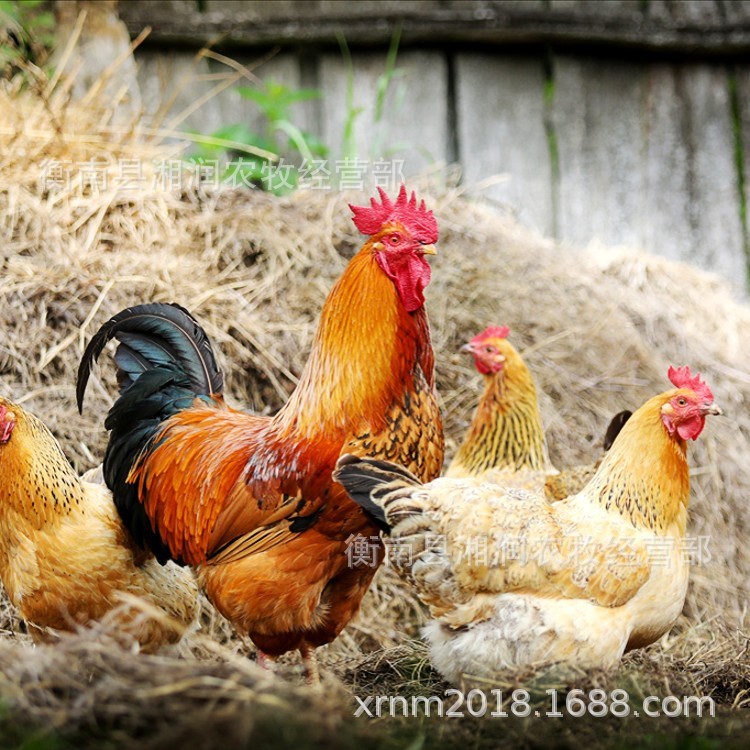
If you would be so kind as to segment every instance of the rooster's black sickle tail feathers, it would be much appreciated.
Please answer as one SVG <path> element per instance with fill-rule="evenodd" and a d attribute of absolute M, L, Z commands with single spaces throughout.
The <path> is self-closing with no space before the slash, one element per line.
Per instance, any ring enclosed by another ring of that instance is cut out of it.
<path fill-rule="evenodd" d="M 178 305 L 155 303 L 127 308 L 113 317 L 101 327 L 87 346 L 79 367 L 76 392 L 78 406 L 81 411 L 85 392 L 92 367 L 108 341 L 115 338 L 120 342 L 114 356 L 117 368 L 117 379 L 121 394 L 108 414 L 105 425 L 111 432 L 104 460 L 104 477 L 122 519 L 139 545 L 150 548 L 162 563 L 171 557 L 169 550 L 153 527 L 140 502 L 137 487 L 128 481 L 131 470 L 144 452 L 164 421 L 177 412 L 192 406 L 197 397 L 210 402 L 210 396 L 222 394 L 223 379 L 206 334 L 191 314 Z"/>
<path fill-rule="evenodd" d="M 106 344 L 114 337 L 120 342 L 115 355 L 118 382 L 121 394 L 145 371 L 161 365 L 175 364 L 189 378 L 191 387 L 196 395 L 220 394 L 223 389 L 223 376 L 217 365 L 209 340 L 201 327 L 188 311 L 176 304 L 155 303 L 136 306 L 123 310 L 104 324 L 88 344 L 79 367 L 76 392 L 78 408 L 82 411 L 85 390 L 92 367 Z"/>

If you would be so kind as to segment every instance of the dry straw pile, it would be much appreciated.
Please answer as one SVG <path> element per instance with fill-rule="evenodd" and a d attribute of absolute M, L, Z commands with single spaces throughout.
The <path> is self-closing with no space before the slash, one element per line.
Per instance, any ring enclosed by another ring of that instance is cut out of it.
<path fill-rule="evenodd" d="M 289 394 L 306 360 L 318 314 L 328 291 L 362 241 L 348 217 L 347 201 L 363 202 L 365 195 L 302 191 L 282 199 L 247 190 L 233 191 L 186 186 L 178 190 L 161 184 L 155 162 L 176 157 L 176 149 L 147 136 L 140 125 L 116 129 L 91 96 L 82 107 L 68 102 L 64 80 L 31 93 L 17 82 L 0 90 L 0 391 L 46 420 L 79 470 L 99 462 L 105 442 L 101 417 L 113 398 L 112 378 L 106 364 L 90 389 L 82 418 L 73 404 L 75 375 L 83 347 L 98 325 L 125 306 L 152 300 L 181 302 L 200 319 L 217 348 L 231 402 L 266 414 L 275 411 Z M 506 324 L 537 378 L 553 458 L 558 465 L 591 460 L 598 454 L 601 434 L 612 414 L 667 388 L 667 365 L 686 363 L 703 373 L 728 417 L 711 421 L 698 443 L 690 446 L 694 482 L 689 531 L 703 559 L 693 570 L 685 615 L 674 636 L 628 663 L 631 669 L 671 674 L 669 685 L 717 693 L 725 702 L 742 701 L 743 619 L 748 599 L 750 515 L 750 308 L 734 300 L 722 281 L 692 268 L 630 251 L 601 248 L 583 254 L 544 240 L 466 199 L 446 178 L 431 177 L 413 185 L 436 213 L 441 231 L 428 298 L 450 456 L 469 419 L 482 383 L 457 348 L 487 324 Z M 147 706 L 158 706 L 164 725 L 172 722 L 160 696 L 182 696 L 175 714 L 226 710 L 225 719 L 244 715 L 243 702 L 257 698 L 288 708 L 294 704 L 294 689 L 277 687 L 274 699 L 252 668 L 241 664 L 245 646 L 206 608 L 204 630 L 189 643 L 182 657 L 133 658 L 87 637 L 32 650 L 5 599 L 0 612 L 0 685 L 7 681 L 6 699 L 30 722 L 37 715 L 59 728 L 113 726 L 137 735 L 149 720 L 126 720 L 134 700 L 148 718 Z M 435 685 L 422 649 L 404 637 L 416 635 L 421 609 L 388 571 L 382 571 L 360 617 L 324 655 L 337 706 L 346 706 L 349 687 L 370 687 L 385 679 L 398 688 Z M 137 179 L 138 189 L 123 182 L 123 163 Z M 724 677 L 704 682 L 709 661 Z"/>

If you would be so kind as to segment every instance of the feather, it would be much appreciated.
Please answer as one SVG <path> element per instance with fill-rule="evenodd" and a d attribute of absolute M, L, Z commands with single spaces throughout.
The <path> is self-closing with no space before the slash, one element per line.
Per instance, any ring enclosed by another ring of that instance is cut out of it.
<path fill-rule="evenodd" d="M 603 442 L 603 449 L 605 452 L 609 450 L 625 424 L 632 415 L 632 412 L 628 410 L 623 410 L 613 417 L 606 431 Z"/>
<path fill-rule="evenodd" d="M 146 304 L 126 309 L 109 320 L 90 341 L 80 364 L 77 386 L 78 405 L 81 410 L 86 386 L 92 366 L 108 341 L 115 337 L 120 343 L 114 356 L 121 395 L 106 416 L 105 427 L 112 432 L 104 460 L 104 476 L 106 484 L 113 492 L 117 510 L 138 544 L 153 551 L 159 562 L 164 563 L 170 558 L 169 548 L 155 529 L 139 499 L 138 488 L 130 479 L 131 472 L 145 452 L 151 448 L 163 422 L 175 413 L 194 405 L 196 397 L 208 400 L 212 394 L 220 394 L 223 389 L 223 379 L 206 334 L 194 318 L 179 305 Z"/>
<path fill-rule="evenodd" d="M 339 459 L 333 475 L 334 480 L 342 484 L 350 498 L 359 505 L 377 524 L 383 531 L 390 532 L 390 526 L 380 501 L 385 493 L 400 488 L 414 488 L 422 486 L 420 481 L 405 468 L 388 462 L 375 459 L 360 458 L 347 453 Z"/>
<path fill-rule="evenodd" d="M 81 412 L 86 387 L 93 364 L 109 340 L 116 337 L 125 347 L 118 364 L 118 380 L 127 385 L 140 375 L 138 371 L 145 359 L 152 367 L 171 362 L 179 365 L 189 379 L 191 387 L 196 395 L 220 394 L 223 390 L 223 374 L 219 369 L 209 341 L 204 331 L 188 311 L 176 304 L 153 303 L 128 308 L 116 315 L 103 325 L 87 346 L 79 367 L 76 391 L 78 407 Z"/>
<path fill-rule="evenodd" d="M 127 389 L 139 376 L 149 368 L 149 363 L 147 359 L 140 354 L 129 347 L 121 344 L 117 349 L 115 355 L 115 360 L 117 368 L 117 381 L 120 393 Z"/>

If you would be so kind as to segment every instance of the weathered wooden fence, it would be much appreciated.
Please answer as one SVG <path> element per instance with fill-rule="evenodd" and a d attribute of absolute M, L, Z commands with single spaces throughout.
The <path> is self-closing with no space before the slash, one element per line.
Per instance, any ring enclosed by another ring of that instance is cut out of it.
<path fill-rule="evenodd" d="M 597 239 L 607 244 L 629 244 L 720 272 L 739 289 L 747 287 L 749 263 L 746 188 L 750 174 L 750 3 L 731 0 L 577 0 L 373 2 L 173 0 L 158 3 L 135 1 L 120 4 L 119 13 L 133 37 L 150 25 L 150 38 L 137 52 L 140 87 L 146 106 L 152 108 L 170 91 L 178 91 L 170 116 L 198 102 L 229 69 L 218 60 L 194 57 L 204 43 L 250 67 L 275 44 L 282 51 L 254 71 L 262 79 L 274 79 L 291 86 L 321 88 L 324 99 L 297 104 L 296 123 L 332 147 L 331 164 L 340 158 L 345 122 L 353 107 L 363 110 L 355 120 L 357 151 L 362 159 L 401 158 L 406 176 L 437 162 L 460 163 L 465 184 L 479 183 L 496 174 L 505 178 L 484 190 L 486 196 L 544 234 L 581 246 Z M 261 116 L 256 107 L 228 87 L 180 123 L 206 133 L 237 121 L 257 127 Z M 397 76 L 391 82 L 382 119 L 376 123 L 374 109 L 389 42 L 398 28 L 401 34 Z M 342 32 L 353 54 L 351 67 L 344 61 L 335 34 Z M 351 75 L 353 99 L 346 95 Z"/>

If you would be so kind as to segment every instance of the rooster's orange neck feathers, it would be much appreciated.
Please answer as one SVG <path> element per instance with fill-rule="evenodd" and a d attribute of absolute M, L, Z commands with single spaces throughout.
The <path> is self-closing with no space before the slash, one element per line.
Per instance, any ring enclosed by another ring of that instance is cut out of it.
<path fill-rule="evenodd" d="M 664 427 L 661 417 L 661 408 L 669 394 L 662 394 L 647 401 L 626 423 L 592 480 L 584 492 L 608 510 L 616 510 L 638 527 L 664 533 L 675 524 L 680 535 L 685 533 L 686 511 L 689 500 L 690 484 L 685 442 L 676 435 L 670 435 Z"/>
<path fill-rule="evenodd" d="M 433 354 L 430 346 L 429 329 L 424 306 L 409 314 L 404 307 L 393 283 L 380 268 L 372 251 L 370 239 L 350 262 L 325 302 L 310 356 L 296 389 L 276 418 L 283 430 L 305 437 L 327 435 L 334 439 L 349 435 L 358 422 L 376 429 L 381 425 L 390 405 L 413 385 L 413 375 L 416 364 L 420 364 L 428 382 L 433 383 Z"/>

